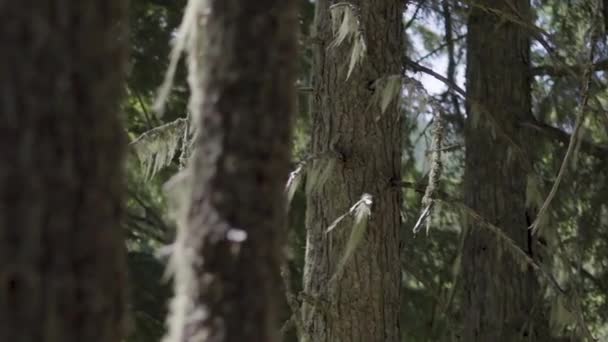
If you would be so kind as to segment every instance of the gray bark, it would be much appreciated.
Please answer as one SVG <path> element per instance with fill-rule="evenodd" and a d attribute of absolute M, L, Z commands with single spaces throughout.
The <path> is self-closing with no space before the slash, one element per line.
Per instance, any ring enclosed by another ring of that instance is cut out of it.
<path fill-rule="evenodd" d="M 333 38 L 328 0 L 318 0 L 315 23 L 315 45 L 313 78 L 314 92 L 312 119 L 313 124 L 312 155 L 316 157 L 309 175 L 322 173 L 331 157 L 337 165 L 332 169 L 326 182 L 308 187 L 306 224 L 307 228 L 307 242 L 304 275 L 304 292 L 317 303 L 304 302 L 303 311 L 305 340 L 318 342 L 399 341 L 400 282 L 399 237 L 401 195 L 391 185 L 400 178 L 401 168 L 402 115 L 395 100 L 383 114 L 377 104 L 372 103 L 372 83 L 382 77 L 401 74 L 404 41 L 402 19 L 405 2 L 398 0 L 350 1 L 356 8 L 367 46 L 366 56 L 346 80 L 351 46 L 349 40 L 337 48 L 329 48 Z M 373 209 L 364 239 L 335 282 L 329 283 L 343 254 L 353 221 L 347 219 L 328 235 L 325 231 L 335 219 L 349 210 L 364 192 L 373 195 Z"/>
<path fill-rule="evenodd" d="M 184 324 L 174 328 L 182 331 L 172 336 L 174 342 L 257 342 L 278 341 L 278 308 L 282 297 L 280 272 L 284 240 L 285 208 L 284 190 L 289 170 L 291 131 L 291 118 L 294 110 L 297 18 L 295 0 L 207 0 L 205 10 L 207 16 L 201 32 L 204 45 L 200 59 L 190 71 L 202 78 L 190 77 L 195 99 L 192 109 L 198 121 L 199 136 L 196 142 L 192 167 L 192 193 L 185 225 L 179 233 L 177 253 L 184 253 L 178 271 L 191 274 L 190 284 L 177 284 L 178 294 L 184 297 L 186 321 L 178 322 L 179 312 L 174 312 L 174 324 Z M 181 287 L 188 288 L 180 294 Z"/>
<path fill-rule="evenodd" d="M 120 219 L 122 215 L 124 131 L 120 124 L 118 106 L 126 63 L 126 2 L 121 0 L 72 0 L 57 2 L 23 1 L 1 1 L 0 9 L 0 157 L 0 340 L 16 342 L 115 342 L 124 339 L 126 269 Z"/>

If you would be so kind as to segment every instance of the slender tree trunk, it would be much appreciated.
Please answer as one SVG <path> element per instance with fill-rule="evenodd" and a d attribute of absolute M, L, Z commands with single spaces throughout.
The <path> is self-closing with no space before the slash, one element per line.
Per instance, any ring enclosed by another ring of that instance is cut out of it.
<path fill-rule="evenodd" d="M 525 140 L 516 124 L 531 114 L 530 40 L 528 29 L 476 7 L 470 13 L 468 21 L 467 62 L 467 117 L 465 131 L 466 145 L 465 198 L 466 204 L 491 223 L 501 228 L 514 242 L 517 247 L 531 254 L 532 246 L 525 214 L 527 168 Z M 463 341 L 537 341 L 543 329 L 542 318 L 543 304 L 535 274 L 526 263 L 513 255 L 512 248 L 481 226 L 480 222 L 467 218 L 463 260 L 464 296 L 462 305 L 464 324 Z M 481 7 L 500 11 L 514 17 L 521 15 L 522 21 L 530 19 L 530 8 L 528 0 L 507 1 L 486 0 L 479 2 Z"/>
<path fill-rule="evenodd" d="M 207 0 L 201 13 L 206 23 L 195 43 L 204 45 L 200 50 L 191 51 L 190 78 L 193 99 L 191 103 L 199 132 L 191 167 L 192 177 L 190 203 L 185 223 L 178 235 L 176 292 L 169 341 L 182 342 L 244 342 L 272 342 L 278 339 L 278 308 L 282 297 L 280 271 L 284 243 L 285 203 L 284 190 L 289 170 L 291 131 L 291 118 L 294 111 L 297 19 L 295 0 Z"/>
<path fill-rule="evenodd" d="M 0 340 L 15 342 L 122 342 L 125 316 L 125 263 L 120 221 L 122 199 L 124 132 L 120 124 L 118 103 L 126 62 L 126 2 L 121 0 L 72 0 L 53 2 L 23 0 L 0 2 L 0 157 Z"/>
<path fill-rule="evenodd" d="M 404 35 L 402 23 L 403 0 L 349 1 L 354 7 L 367 47 L 366 55 L 347 79 L 351 45 L 348 40 L 338 48 L 329 47 L 334 38 L 328 0 L 317 0 L 315 29 L 314 92 L 312 154 L 315 158 L 308 179 L 322 178 L 329 162 L 335 164 L 326 180 L 309 186 L 307 208 L 307 244 L 304 275 L 304 291 L 317 304 L 305 303 L 303 309 L 305 340 L 318 342 L 399 341 L 400 282 L 399 237 L 401 196 L 391 187 L 392 182 L 399 179 L 401 170 L 402 115 L 395 100 L 384 113 L 372 101 L 374 81 L 384 77 L 401 74 Z M 364 238 L 342 272 L 336 276 L 337 265 L 344 252 L 352 228 L 352 220 L 345 220 L 330 233 L 325 232 L 335 219 L 346 212 L 365 193 L 371 194 L 373 199 L 372 212 Z M 329 281 L 335 275 L 335 281 Z"/>

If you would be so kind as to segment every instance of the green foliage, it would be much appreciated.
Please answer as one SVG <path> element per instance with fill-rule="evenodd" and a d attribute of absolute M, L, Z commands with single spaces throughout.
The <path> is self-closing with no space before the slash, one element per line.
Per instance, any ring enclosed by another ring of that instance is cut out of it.
<path fill-rule="evenodd" d="M 133 142 L 127 166 L 128 172 L 127 184 L 129 191 L 125 229 L 127 238 L 128 262 L 131 285 L 130 308 L 132 321 L 128 342 L 148 342 L 159 341 L 165 332 L 165 320 L 167 304 L 172 290 L 163 279 L 164 263 L 156 257 L 157 249 L 172 240 L 174 228 L 167 219 L 167 210 L 161 186 L 177 168 L 175 154 L 180 151 L 186 112 L 187 95 L 184 70 L 178 67 L 175 90 L 169 98 L 165 115 L 160 119 L 150 108 L 167 66 L 170 47 L 168 43 L 181 17 L 184 1 L 142 0 L 132 0 L 130 6 L 131 40 L 132 44 L 131 67 L 128 77 L 128 90 L 123 109 L 126 114 L 125 120 L 129 136 Z"/>
<path fill-rule="evenodd" d="M 129 196 L 126 229 L 132 287 L 132 313 L 134 330 L 128 341 L 158 341 L 164 333 L 164 319 L 170 290 L 161 280 L 164 266 L 155 256 L 156 250 L 171 240 L 176 231 L 170 222 L 162 186 L 180 167 L 177 155 L 182 155 L 188 99 L 185 71 L 182 65 L 177 65 L 173 89 L 168 96 L 164 115 L 160 118 L 150 110 L 169 63 L 171 45 L 186 1 L 133 0 L 131 4 L 132 60 L 124 111 L 134 153 L 128 165 Z M 455 337 L 461 328 L 460 280 L 459 261 L 462 253 L 463 213 L 455 206 L 436 203 L 433 216 L 433 233 L 431 237 L 414 236 L 411 230 L 420 215 L 425 182 L 429 169 L 428 152 L 432 138 L 427 126 L 431 117 L 439 109 L 445 113 L 444 146 L 463 146 L 464 99 L 444 89 L 431 94 L 417 90 L 400 75 L 379 75 L 378 79 L 370 80 L 374 92 L 370 108 L 378 108 L 379 115 L 396 102 L 403 110 L 402 130 L 409 133 L 403 144 L 404 164 L 400 178 L 415 185 L 403 192 L 402 267 L 403 291 L 402 329 L 404 341 L 444 341 Z M 577 289 L 584 321 L 598 337 L 607 339 L 608 303 L 608 158 L 590 152 L 588 145 L 602 146 L 608 152 L 606 73 L 597 72 L 590 88 L 590 104 L 586 109 L 580 144 L 576 148 L 576 167 L 568 170 L 547 214 L 543 216 L 539 237 L 547 243 L 537 251 L 543 264 L 564 288 Z M 526 205 L 533 210 L 541 205 L 553 183 L 567 147 L 567 138 L 574 128 L 580 89 L 579 75 L 535 76 L 532 93 L 533 111 L 531 118 L 555 129 L 525 133 L 529 143 L 523 148 L 531 165 L 527 185 Z M 536 24 L 552 35 L 546 37 L 565 64 L 581 64 L 587 48 L 585 30 L 594 15 L 589 1 L 534 0 Z M 291 203 L 289 214 L 289 265 L 295 290 L 300 291 L 304 253 L 306 190 L 326 182 L 340 162 L 334 155 L 313 156 L 306 164 L 296 164 L 286 188 L 286 196 Z M 408 58 L 417 58 L 442 76 L 449 60 L 441 1 L 413 1 L 408 12 Z M 348 60 L 345 65 L 347 79 L 359 63 L 365 63 L 366 43 L 355 7 L 339 2 L 332 7 L 335 33 L 332 48 L 347 49 Z M 441 179 L 434 190 L 436 196 L 446 196 L 447 202 L 462 203 L 461 181 L 464 165 L 464 151 L 458 148 L 444 152 Z M 349 240 L 338 267 L 341 272 L 365 236 L 372 202 L 363 198 L 329 228 L 347 228 L 339 222 L 352 222 Z M 554 331 L 564 336 L 581 336 L 580 320 L 566 297 L 553 293 L 544 303 L 550 310 Z M 313 87 L 309 73 L 312 57 L 309 45 L 314 4 L 307 0 L 301 0 L 301 55 L 298 87 Z M 310 91 L 298 94 L 299 114 L 295 123 L 294 160 L 306 160 L 311 131 Z M 452 37 L 464 37 L 468 2 L 448 1 L 453 20 Z M 452 59 L 456 66 L 452 79 L 457 83 L 465 71 L 464 40 L 454 38 Z M 532 66 L 558 66 L 555 59 L 535 41 L 531 58 Z M 489 130 L 488 134 L 501 135 L 501 127 Z M 602 44 L 598 60 L 608 57 Z M 551 288 L 545 279 L 543 286 Z"/>

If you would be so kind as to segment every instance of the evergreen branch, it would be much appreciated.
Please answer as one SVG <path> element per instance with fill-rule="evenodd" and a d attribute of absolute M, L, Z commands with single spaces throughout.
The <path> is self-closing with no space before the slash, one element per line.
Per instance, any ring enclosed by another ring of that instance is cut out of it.
<path fill-rule="evenodd" d="M 520 26 L 528 30 L 536 40 L 545 50 L 548 54 L 550 58 L 554 60 L 558 68 L 562 69 L 575 78 L 578 76 L 574 70 L 568 68 L 568 66 L 563 57 L 558 54 L 558 53 L 546 39 L 551 37 L 551 35 L 543 29 L 529 22 L 528 16 L 522 15 L 512 3 L 508 1 L 506 2 L 509 6 L 513 14 L 488 6 L 483 5 L 471 0 L 463 0 L 463 2 L 473 7 L 497 16 L 500 18 L 512 23 Z"/>
<path fill-rule="evenodd" d="M 523 261 L 545 277 L 559 293 L 566 294 L 566 290 L 561 287 L 553 275 L 542 265 L 538 263 L 512 239 L 499 227 L 491 223 L 477 212 L 459 200 L 450 197 L 444 193 L 439 196 L 436 196 L 435 200 L 460 210 L 464 212 L 466 216 L 471 218 L 480 224 L 480 226 L 493 233 L 500 240 L 506 244 L 514 257 Z M 406 182 L 399 182 L 394 184 L 406 188 L 412 188 L 418 192 L 422 192 L 422 187 L 416 183 Z"/>
<path fill-rule="evenodd" d="M 139 160 L 145 169 L 146 178 L 152 176 L 161 169 L 171 163 L 177 151 L 180 147 L 179 140 L 185 140 L 187 136 L 187 126 L 188 120 L 183 118 L 178 118 L 176 120 L 154 128 L 142 134 L 133 141 L 129 145 L 136 154 Z"/>
<path fill-rule="evenodd" d="M 174 121 L 158 126 L 143 133 L 131 142 L 129 145 L 135 145 L 140 142 L 144 140 L 148 139 L 166 131 L 168 128 L 176 126 L 187 123 L 187 119 L 183 118 L 179 118 Z"/>
<path fill-rule="evenodd" d="M 523 122 L 521 125 L 541 132 L 548 136 L 550 136 L 563 142 L 567 142 L 571 139 L 571 135 L 551 125 L 534 120 L 534 121 Z M 454 90 L 461 95 L 466 98 L 466 92 L 457 85 L 438 73 L 431 69 L 423 66 L 415 62 L 410 59 L 406 59 L 406 65 L 409 65 L 412 71 L 417 72 L 422 72 L 431 76 L 445 84 L 449 88 Z M 608 157 L 608 146 L 597 145 L 585 140 L 581 141 L 581 149 L 601 159 L 604 159 Z M 607 70 L 608 70 L 608 60 L 605 61 Z M 604 66 L 604 62 L 595 63 L 596 66 L 600 63 Z M 559 67 L 553 67 L 556 71 Z M 558 69 L 562 71 L 567 69 Z"/>
<path fill-rule="evenodd" d="M 572 137 L 572 135 L 558 128 L 532 118 L 532 121 L 526 121 L 520 124 L 523 128 L 527 128 L 539 132 L 548 137 L 551 137 L 563 143 L 568 144 Z M 596 144 L 580 136 L 579 138 L 580 149 L 597 158 L 603 160 L 608 158 L 608 146 Z"/>
<path fill-rule="evenodd" d="M 194 139 L 190 140 L 189 138 L 190 134 L 190 129 L 189 125 L 190 121 L 190 114 L 189 112 L 184 125 L 183 134 L 181 148 L 181 153 L 179 158 L 180 170 L 182 170 L 186 168 L 189 157 L 191 152 L 192 144 Z"/>
<path fill-rule="evenodd" d="M 532 68 L 531 72 L 533 76 L 564 76 L 573 74 L 578 75 L 582 72 L 584 72 L 590 67 L 583 65 L 540 65 Z M 590 65 L 593 72 L 598 71 L 608 71 L 608 59 L 604 59 Z"/>
<path fill-rule="evenodd" d="M 583 76 L 583 82 L 581 92 L 581 99 L 573 133 L 571 134 L 569 144 L 565 155 L 562 161 L 558 174 L 549 194 L 543 203 L 534 221 L 529 227 L 534 235 L 538 230 L 538 225 L 543 215 L 545 215 L 552 201 L 555 196 L 573 155 L 577 144 L 577 139 L 584 120 L 586 110 L 589 98 L 589 91 L 593 77 L 592 68 L 592 62 L 594 57 L 596 42 L 592 40 L 589 56 L 589 66 L 587 67 Z"/>
<path fill-rule="evenodd" d="M 530 31 L 534 34 L 536 39 L 542 39 L 544 42 L 544 37 L 550 37 L 550 34 L 540 27 L 532 24 L 529 20 L 520 13 L 510 1 L 505 1 L 510 8 L 513 13 L 508 13 L 505 11 L 489 6 L 487 6 L 472 0 L 463 0 L 464 3 L 474 8 L 478 9 L 482 11 L 496 16 L 507 21 L 520 26 Z"/>
<path fill-rule="evenodd" d="M 469 99 L 472 105 L 475 105 L 483 114 L 488 116 L 488 120 L 492 125 L 508 143 L 512 145 L 519 154 L 523 157 L 522 159 L 525 163 L 528 169 L 532 169 L 531 163 L 526 159 L 527 155 L 523 148 L 516 143 L 504 130 L 501 126 L 497 124 L 495 118 L 480 104 L 471 99 Z M 467 98 L 466 92 L 462 88 L 458 87 L 455 83 L 449 80 L 445 77 L 437 73 L 431 69 L 418 64 L 407 58 L 406 57 L 405 62 L 412 67 L 414 71 L 421 71 L 434 77 L 442 82 L 465 98 Z M 417 81 L 411 78 L 405 77 L 406 79 L 415 84 L 418 89 L 426 92 L 423 86 Z M 437 104 L 427 92 L 427 97 L 431 100 L 431 104 L 436 106 L 442 112 L 441 105 Z"/>
<path fill-rule="evenodd" d="M 552 286 L 557 292 L 560 295 L 573 305 L 573 310 L 577 311 L 577 322 L 591 341 L 595 341 L 589 329 L 585 323 L 580 302 L 580 294 L 575 290 L 573 299 L 569 294 L 559 283 L 548 269 L 534 260 L 529 254 L 516 244 L 516 242 L 503 232 L 501 228 L 491 223 L 477 212 L 460 201 L 451 198 L 444 194 L 440 195 L 436 200 L 463 211 L 466 215 L 476 221 L 482 227 L 491 232 L 500 240 L 504 242 L 508 249 L 516 259 L 522 260 L 549 281 Z M 408 188 L 413 188 L 418 192 L 422 192 L 422 188 L 417 184 L 409 182 L 400 182 L 395 184 Z M 560 255 L 561 259 L 565 257 Z"/>
<path fill-rule="evenodd" d="M 576 319 L 577 323 L 584 333 L 589 341 L 598 341 L 593 336 L 593 335 L 585 322 L 581 302 L 581 295 L 579 289 L 575 286 L 573 286 L 571 291 L 573 292 L 574 298 L 565 297 L 569 306 L 571 310 L 576 312 Z M 564 245 L 562 241 L 558 239 L 558 244 L 559 252 L 555 254 L 560 258 L 565 265 L 577 266 L 579 273 L 583 273 L 582 270 L 582 265 L 579 261 L 578 265 L 577 265 L 568 258 L 566 250 Z M 569 272 L 568 278 L 573 277 L 571 269 L 567 266 L 565 269 L 568 274 Z"/>
<path fill-rule="evenodd" d="M 451 200 L 446 197 L 441 198 L 436 198 L 436 200 L 461 210 L 469 217 L 470 217 L 480 224 L 480 226 L 491 232 L 500 240 L 504 242 L 508 249 L 516 259 L 522 260 L 536 271 L 546 278 L 559 295 L 561 295 L 571 303 L 573 303 L 574 309 L 577 313 L 577 323 L 582 328 L 586 335 L 591 341 L 595 341 L 589 329 L 585 323 L 583 315 L 578 292 L 575 291 L 575 297 L 571 298 L 566 290 L 560 286 L 559 282 L 555 278 L 548 269 L 534 260 L 527 252 L 517 245 L 515 241 L 505 234 L 501 228 L 491 223 L 471 208 L 459 201 Z M 412 185 L 419 193 L 422 189 L 414 184 L 406 182 L 400 182 L 406 187 Z"/>
<path fill-rule="evenodd" d="M 485 228 L 496 236 L 499 240 L 503 241 L 516 259 L 519 258 L 541 274 L 547 279 L 558 292 L 565 295 L 566 291 L 559 284 L 553 275 L 543 265 L 538 263 L 512 239 L 507 235 L 504 232 L 501 228 L 491 223 L 477 212 L 465 204 L 461 202 L 447 201 L 443 199 L 437 199 L 440 201 L 463 211 L 468 216 L 480 224 L 480 226 Z"/>

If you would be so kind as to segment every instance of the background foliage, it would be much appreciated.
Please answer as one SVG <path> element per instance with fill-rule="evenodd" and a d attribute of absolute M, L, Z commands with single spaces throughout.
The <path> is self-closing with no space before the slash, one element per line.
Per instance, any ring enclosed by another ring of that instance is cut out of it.
<path fill-rule="evenodd" d="M 404 184 L 403 222 L 404 252 L 402 263 L 404 300 L 401 325 L 405 341 L 434 341 L 451 338 L 458 334 L 460 307 L 458 301 L 462 213 L 448 203 L 458 203 L 462 197 L 461 184 L 464 162 L 463 139 L 464 99 L 430 74 L 441 74 L 446 80 L 464 88 L 466 16 L 473 1 L 418 0 L 411 1 L 404 16 L 408 40 L 405 55 L 408 76 L 422 80 L 431 95 L 405 87 L 401 95 L 410 139 L 404 139 L 404 167 L 402 173 Z M 178 68 L 174 88 L 168 100 L 164 116 L 158 116 L 151 108 L 167 67 L 172 38 L 181 18 L 185 0 L 131 0 L 131 66 L 124 109 L 128 132 L 133 147 L 128 166 L 128 215 L 125 228 L 128 239 L 131 290 L 132 333 L 128 341 L 159 341 L 164 332 L 164 320 L 171 287 L 163 280 L 164 264 L 157 251 L 172 241 L 175 228 L 168 216 L 162 185 L 179 169 L 188 137 L 186 121 L 188 94 L 183 65 Z M 608 97 L 606 72 L 597 71 L 590 90 L 591 100 L 581 136 L 584 142 L 577 146 L 574 160 L 541 227 L 541 234 L 545 242 L 544 259 L 561 286 L 581 295 L 585 322 L 598 337 L 608 339 L 608 181 Z M 547 74 L 535 77 L 533 88 L 533 118 L 521 128 L 530 131 L 529 143 L 535 174 L 528 193 L 528 206 L 537 210 L 552 186 L 574 125 L 580 86 L 579 74 L 559 73 L 552 57 L 535 41 L 531 58 L 537 72 Z M 600 3 L 589 0 L 534 0 L 536 24 L 548 33 L 551 45 L 566 63 L 574 66 L 582 61 L 587 42 L 582 23 L 590 23 L 597 14 L 593 9 Z M 429 102 L 440 103 L 448 123 L 444 145 L 451 148 L 444 153 L 444 166 L 439 191 L 447 204 L 439 204 L 431 219 L 431 230 L 428 236 L 411 232 L 419 215 L 429 164 L 431 128 L 436 112 Z M 301 0 L 300 72 L 298 86 L 298 109 L 294 139 L 294 170 L 298 161 L 306 158 L 310 131 L 309 108 L 311 54 L 309 50 L 314 3 Z M 289 214 L 289 263 L 294 291 L 299 292 L 305 240 L 304 220 L 305 206 L 303 186 L 294 195 Z M 565 336 L 577 334 L 576 321 L 554 292 L 547 290 L 546 301 L 551 307 L 553 327 Z M 604 37 L 599 45 L 596 62 L 601 63 L 608 58 Z M 286 305 L 285 320 L 290 316 Z"/>

